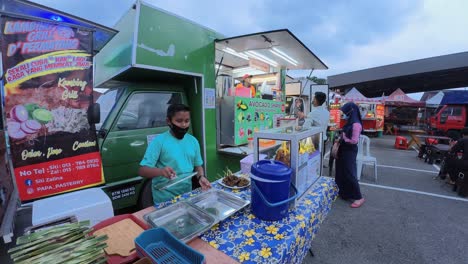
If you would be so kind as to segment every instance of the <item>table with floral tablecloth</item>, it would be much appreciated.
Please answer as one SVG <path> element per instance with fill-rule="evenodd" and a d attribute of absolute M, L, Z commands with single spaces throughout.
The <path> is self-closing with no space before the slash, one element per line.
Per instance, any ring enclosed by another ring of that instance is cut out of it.
<path fill-rule="evenodd" d="M 327 215 L 338 192 L 334 179 L 327 177 L 320 177 L 314 185 L 296 202 L 295 207 L 290 209 L 288 216 L 279 221 L 263 221 L 255 217 L 251 212 L 249 206 L 216 225 L 202 235 L 201 239 L 207 242 L 213 247 L 223 252 L 234 259 L 242 263 L 302 263 L 321 224 Z M 216 181 L 212 187 L 232 192 L 247 200 L 250 200 L 250 187 L 243 190 L 231 190 L 222 186 Z M 198 194 L 199 189 L 192 192 L 175 198 L 171 201 L 155 205 L 157 209 Z"/>

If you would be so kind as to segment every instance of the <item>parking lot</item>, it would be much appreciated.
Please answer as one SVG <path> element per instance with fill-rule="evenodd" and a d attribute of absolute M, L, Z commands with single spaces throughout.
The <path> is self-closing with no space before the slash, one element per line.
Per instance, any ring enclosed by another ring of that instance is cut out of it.
<path fill-rule="evenodd" d="M 350 264 L 387 263 L 468 263 L 468 252 L 465 247 L 468 243 L 468 200 L 457 196 L 446 182 L 434 178 L 438 172 L 438 164 L 430 165 L 417 157 L 417 151 L 412 148 L 408 150 L 398 150 L 393 148 L 395 136 L 386 136 L 379 138 L 371 138 L 371 154 L 378 159 L 378 182 L 374 181 L 372 168 L 367 166 L 361 179 L 361 190 L 367 202 L 359 209 L 349 208 L 349 203 L 338 198 L 313 242 L 312 247 L 315 257 L 308 255 L 303 263 L 346 263 Z"/>

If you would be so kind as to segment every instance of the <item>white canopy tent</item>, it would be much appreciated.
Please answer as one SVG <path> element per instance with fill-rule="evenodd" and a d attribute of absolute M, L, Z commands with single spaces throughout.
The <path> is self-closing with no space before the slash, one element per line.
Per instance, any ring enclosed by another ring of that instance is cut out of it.
<path fill-rule="evenodd" d="M 439 92 L 428 100 L 426 102 L 426 107 L 434 108 L 439 106 L 442 99 L 443 99 L 444 95 L 445 94 L 441 91 L 439 91 Z"/>

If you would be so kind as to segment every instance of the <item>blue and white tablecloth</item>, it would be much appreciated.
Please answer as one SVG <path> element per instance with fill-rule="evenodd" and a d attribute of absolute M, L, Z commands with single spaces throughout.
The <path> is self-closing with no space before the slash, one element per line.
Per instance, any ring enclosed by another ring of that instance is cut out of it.
<path fill-rule="evenodd" d="M 215 248 L 242 263 L 302 263 L 321 224 L 329 212 L 338 192 L 336 184 L 332 178 L 320 177 L 317 181 L 301 199 L 296 202 L 295 208 L 291 209 L 287 217 L 279 221 L 263 221 L 255 217 L 250 210 L 250 206 L 219 223 L 203 234 L 201 238 Z M 232 192 L 247 200 L 250 200 L 250 187 L 240 191 L 222 187 L 219 183 L 215 182 L 212 187 Z M 171 201 L 156 205 L 156 208 L 162 208 L 168 205 L 198 194 L 199 189 L 192 192 L 175 198 Z"/>

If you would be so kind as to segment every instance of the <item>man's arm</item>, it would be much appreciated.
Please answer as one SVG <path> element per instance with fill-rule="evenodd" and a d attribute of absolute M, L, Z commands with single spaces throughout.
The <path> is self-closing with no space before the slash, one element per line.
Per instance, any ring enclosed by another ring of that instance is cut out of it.
<path fill-rule="evenodd" d="M 153 178 L 159 176 L 161 176 L 170 179 L 171 179 L 177 176 L 176 175 L 175 171 L 170 167 L 160 168 L 154 168 L 146 166 L 140 166 L 138 173 L 141 176 L 147 178 Z"/>
<path fill-rule="evenodd" d="M 204 173 L 204 170 L 202 166 L 195 166 L 195 170 L 197 173 L 196 177 L 202 189 L 203 190 L 207 190 L 211 188 L 211 184 L 206 177 Z"/>
<path fill-rule="evenodd" d="M 456 153 L 464 149 L 464 144 L 463 140 L 458 140 L 455 145 L 452 146 L 450 150 L 450 152 L 455 153 Z"/>

